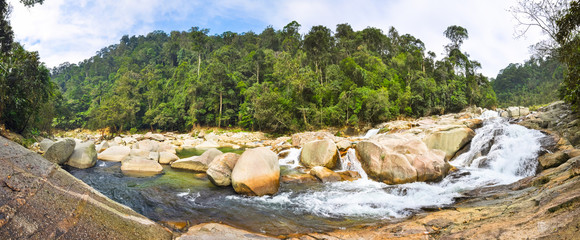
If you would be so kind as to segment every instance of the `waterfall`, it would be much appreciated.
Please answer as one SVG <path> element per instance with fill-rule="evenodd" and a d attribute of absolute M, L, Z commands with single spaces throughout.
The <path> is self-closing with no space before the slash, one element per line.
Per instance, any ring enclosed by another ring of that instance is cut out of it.
<path fill-rule="evenodd" d="M 346 156 L 341 158 L 341 165 L 342 169 L 340 170 L 345 171 L 349 170 L 351 171 L 355 171 L 359 173 L 361 177 L 361 179 L 368 179 L 368 175 L 366 173 L 363 169 L 360 162 L 357 158 L 356 154 L 356 150 L 352 148 L 349 148 L 347 152 Z"/>
<path fill-rule="evenodd" d="M 367 138 L 367 139 L 377 134 L 378 134 L 378 133 L 380 130 L 380 128 L 375 128 L 377 129 L 370 129 L 363 137 L 363 138 Z"/>
<path fill-rule="evenodd" d="M 299 158 L 302 148 L 291 148 L 280 152 L 280 154 L 288 153 L 288 155 L 286 157 L 282 158 L 279 159 L 279 164 L 282 165 L 287 165 L 292 168 L 295 168 L 300 166 L 299 162 Z"/>
<path fill-rule="evenodd" d="M 526 177 L 535 174 L 536 168 L 538 163 L 536 159 L 541 148 L 540 140 L 545 136 L 540 131 L 528 129 L 520 125 L 510 124 L 504 118 L 499 118 L 497 112 L 491 111 L 487 111 L 482 114 L 480 118 L 484 120 L 484 126 L 476 130 L 476 136 L 472 139 L 469 151 L 457 157 L 452 163 L 457 166 L 471 168 L 477 168 L 488 169 L 507 176 L 520 177 Z"/>

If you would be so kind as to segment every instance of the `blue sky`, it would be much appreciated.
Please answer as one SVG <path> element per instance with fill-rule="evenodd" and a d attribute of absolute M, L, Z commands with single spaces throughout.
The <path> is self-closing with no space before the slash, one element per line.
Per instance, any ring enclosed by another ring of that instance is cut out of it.
<path fill-rule="evenodd" d="M 513 62 L 522 62 L 530 57 L 529 46 L 545 37 L 538 31 L 530 31 L 526 38 L 514 39 L 515 21 L 507 9 L 517 2 L 513 0 L 361 0 L 352 1 L 340 0 L 285 0 L 273 1 L 259 0 L 255 1 L 247 0 L 189 0 L 142 0 L 138 1 L 126 0 L 46 0 L 44 4 L 31 8 L 25 8 L 16 0 L 8 0 L 14 7 L 11 17 L 11 21 L 17 40 L 23 43 L 27 49 L 38 51 L 42 59 L 50 68 L 65 62 L 77 63 L 94 55 L 99 49 L 118 42 L 123 35 L 144 35 L 154 30 L 162 30 L 168 33 L 173 30 L 185 31 L 194 26 L 210 29 L 210 34 L 220 34 L 226 31 L 241 33 L 251 31 L 259 33 L 270 24 L 276 29 L 280 29 L 294 19 L 302 25 L 301 32 L 306 34 L 313 25 L 324 25 L 334 30 L 337 23 L 350 23 L 355 30 L 361 30 L 369 26 L 380 28 L 386 33 L 390 26 L 394 26 L 401 34 L 408 33 L 420 39 L 425 43 L 427 50 L 435 52 L 440 57 L 443 52 L 443 46 L 449 41 L 443 36 L 443 32 L 449 25 L 461 25 L 469 30 L 469 39 L 465 41 L 463 48 L 472 58 L 482 63 L 481 73 L 494 78 L 500 70 Z"/>

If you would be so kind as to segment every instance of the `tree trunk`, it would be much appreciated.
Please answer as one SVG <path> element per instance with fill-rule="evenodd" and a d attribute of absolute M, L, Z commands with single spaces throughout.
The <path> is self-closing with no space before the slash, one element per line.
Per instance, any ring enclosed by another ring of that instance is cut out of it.
<path fill-rule="evenodd" d="M 198 67 L 197 71 L 198 81 L 200 78 L 200 74 L 201 58 L 201 53 L 198 53 Z"/>
<path fill-rule="evenodd" d="M 219 109 L 218 124 L 218 128 L 222 127 L 221 126 L 222 109 L 222 92 L 220 92 L 220 105 Z"/>
<path fill-rule="evenodd" d="M 256 76 L 257 74 L 256 80 L 257 78 L 257 84 L 259 84 L 259 74 L 260 70 L 258 62 L 256 65 L 257 72 Z"/>

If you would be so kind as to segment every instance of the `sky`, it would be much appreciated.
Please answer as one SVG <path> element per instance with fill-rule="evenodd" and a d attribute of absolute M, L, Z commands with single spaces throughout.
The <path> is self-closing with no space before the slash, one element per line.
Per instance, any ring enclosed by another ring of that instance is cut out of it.
<path fill-rule="evenodd" d="M 361 30 L 369 26 L 379 28 L 386 34 L 392 25 L 402 34 L 408 33 L 422 40 L 428 51 L 433 51 L 440 59 L 449 40 L 444 37 L 443 32 L 449 25 L 458 25 L 468 29 L 469 37 L 461 49 L 483 65 L 479 72 L 489 77 L 496 77 L 499 71 L 511 63 L 521 63 L 528 59 L 531 54 L 529 46 L 546 38 L 539 30 L 531 29 L 524 38 L 514 38 L 516 22 L 508 9 L 516 4 L 516 0 L 335 0 L 152 0 L 45 0 L 44 4 L 29 8 L 25 7 L 16 0 L 9 0 L 13 8 L 10 19 L 15 35 L 15 39 L 23 44 L 26 49 L 39 52 L 42 61 L 51 68 L 65 62 L 78 63 L 94 55 L 99 50 L 107 46 L 119 43 L 123 35 L 144 35 L 155 30 L 162 30 L 168 33 L 173 30 L 186 31 L 195 26 L 210 29 L 210 35 L 219 34 L 228 31 L 240 33 L 252 31 L 258 34 L 270 25 L 277 29 L 281 29 L 287 24 L 294 20 L 301 24 L 301 33 L 306 34 L 312 26 L 323 25 L 334 30 L 337 24 L 348 23 L 356 30 Z"/>

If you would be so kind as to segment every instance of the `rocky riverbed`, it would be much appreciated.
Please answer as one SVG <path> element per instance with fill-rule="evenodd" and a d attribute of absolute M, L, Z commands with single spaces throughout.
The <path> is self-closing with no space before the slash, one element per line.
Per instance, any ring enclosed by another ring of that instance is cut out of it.
<path fill-rule="evenodd" d="M 513 176 L 520 181 L 497 181 L 491 184 L 474 180 L 477 174 L 488 174 L 486 168 L 506 169 L 494 160 L 501 151 L 492 143 L 487 146 L 475 146 L 473 142 L 479 141 L 485 120 L 482 109 L 472 108 L 461 113 L 429 117 L 406 121 L 394 121 L 379 125 L 363 136 L 347 136 L 342 132 L 306 132 L 284 137 L 270 138 L 259 132 L 200 131 L 194 134 L 156 133 L 125 135 L 107 140 L 101 134 L 84 131 L 67 132 L 52 140 L 46 140 L 36 145 L 35 150 L 55 164 L 69 165 L 75 169 L 92 168 L 100 161 L 120 161 L 120 170 L 125 176 L 150 178 L 163 173 L 169 168 L 207 174 L 205 178 L 214 185 L 229 188 L 241 195 L 268 195 L 258 207 L 271 207 L 284 198 L 293 201 L 319 201 L 332 207 L 331 199 L 344 193 L 335 190 L 349 188 L 364 192 L 377 188 L 361 198 L 401 196 L 396 186 L 403 186 L 404 192 L 417 191 L 421 194 L 434 194 L 429 201 L 417 204 L 415 210 L 410 211 L 380 202 L 353 200 L 341 203 L 345 206 L 366 207 L 395 211 L 388 222 L 378 221 L 374 224 L 350 224 L 347 229 L 335 228 L 290 232 L 265 232 L 281 238 L 318 239 L 383 239 L 388 238 L 459 237 L 510 238 L 522 236 L 546 237 L 576 233 L 578 221 L 577 214 L 580 195 L 577 185 L 580 163 L 578 145 L 578 118 L 564 103 L 555 103 L 537 112 L 518 107 L 505 109 L 507 116 L 521 125 L 543 131 L 533 136 L 544 148 L 531 159 L 535 163 L 513 169 Z M 191 239 L 231 236 L 238 239 L 267 236 L 256 235 L 219 224 L 194 225 L 182 238 Z M 311 186 L 306 183 L 332 187 L 331 192 L 298 193 L 302 190 L 288 190 L 288 186 Z M 461 181 L 475 181 L 473 187 L 461 187 L 461 191 L 435 193 L 431 190 L 423 193 L 421 189 L 457 187 Z M 302 205 L 290 205 L 309 214 L 328 214 L 324 208 L 302 209 Z M 347 219 L 367 210 L 360 209 L 353 212 L 332 213 Z M 226 197 L 231 203 L 246 202 L 256 197 L 232 197 Z M 251 149 L 240 154 L 220 152 L 225 147 L 232 149 Z M 202 151 L 200 156 L 185 157 L 180 153 Z M 498 137 L 491 137 L 487 142 L 508 141 Z M 181 227 L 165 222 L 166 226 L 177 230 Z M 528 161 L 529 156 L 525 154 L 516 158 Z M 476 165 L 484 170 L 468 170 Z M 346 185 L 336 185 L 341 181 L 347 181 Z M 492 130 L 498 128 L 486 124 Z M 9 217 L 3 219 L 10 224 Z"/>

